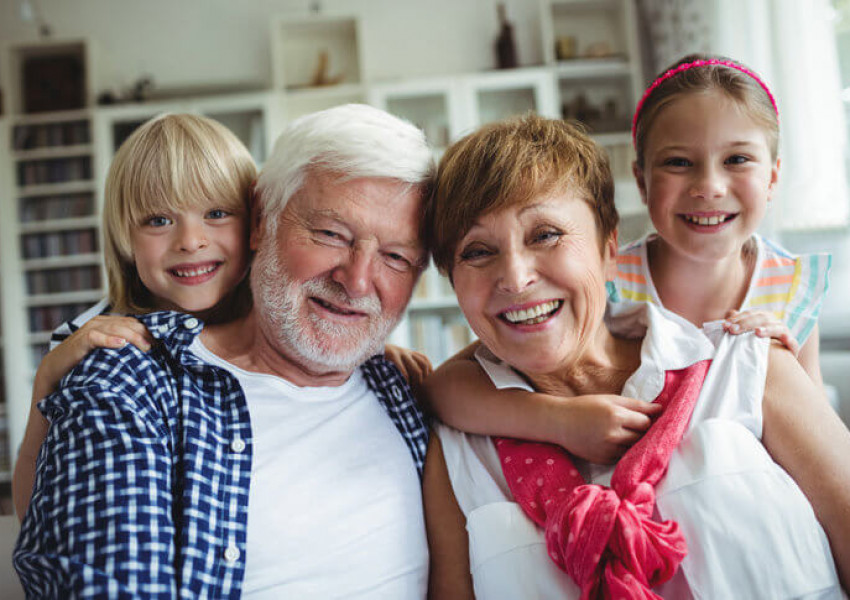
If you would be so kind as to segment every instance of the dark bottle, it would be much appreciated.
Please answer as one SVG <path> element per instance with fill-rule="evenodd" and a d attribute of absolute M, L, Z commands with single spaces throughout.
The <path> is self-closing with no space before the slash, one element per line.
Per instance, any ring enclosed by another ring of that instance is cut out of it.
<path fill-rule="evenodd" d="M 513 27 L 507 20 L 505 4 L 500 2 L 497 6 L 498 15 L 501 27 L 495 44 L 497 59 L 497 66 L 501 69 L 517 67 L 517 61 L 516 48 L 513 35 Z"/>

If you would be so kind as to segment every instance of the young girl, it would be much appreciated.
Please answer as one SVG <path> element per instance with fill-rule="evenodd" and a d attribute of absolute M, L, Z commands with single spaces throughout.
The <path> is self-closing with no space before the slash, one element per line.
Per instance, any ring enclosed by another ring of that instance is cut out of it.
<path fill-rule="evenodd" d="M 819 364 L 817 321 L 831 258 L 827 255 L 796 257 L 754 233 L 764 215 L 778 180 L 778 111 L 772 94 L 755 72 L 724 58 L 691 55 L 674 64 L 650 85 L 638 105 L 632 125 L 636 156 L 633 171 L 657 233 L 620 249 L 617 280 L 609 282 L 609 318 L 625 313 L 630 302 L 651 302 L 678 313 L 696 325 L 726 319 L 724 326 L 731 334 L 754 329 L 757 335 L 776 338 L 792 350 L 813 381 L 822 386 Z M 591 462 L 612 463 L 649 428 L 656 406 L 616 395 L 581 396 L 569 400 L 515 390 L 496 391 L 466 350 L 440 367 L 426 383 L 429 401 L 440 418 L 462 431 L 552 442 Z"/>
<path fill-rule="evenodd" d="M 154 118 L 137 129 L 120 147 L 107 174 L 104 209 L 104 253 L 110 296 L 54 332 L 50 350 L 36 372 L 30 416 L 17 461 L 13 481 L 13 492 L 17 514 L 22 520 L 30 500 L 37 455 L 49 425 L 38 410 L 37 402 L 56 389 L 61 379 L 95 347 L 117 348 L 129 342 L 146 351 L 153 341 L 143 324 L 128 315 L 163 310 L 176 310 L 192 314 L 208 324 L 236 319 L 250 306 L 250 292 L 247 274 L 251 258 L 248 244 L 249 202 L 257 171 L 250 153 L 231 131 L 211 118 L 185 114 L 168 114 Z M 420 377 L 431 369 L 426 357 L 388 346 L 387 354 L 405 374 Z"/>

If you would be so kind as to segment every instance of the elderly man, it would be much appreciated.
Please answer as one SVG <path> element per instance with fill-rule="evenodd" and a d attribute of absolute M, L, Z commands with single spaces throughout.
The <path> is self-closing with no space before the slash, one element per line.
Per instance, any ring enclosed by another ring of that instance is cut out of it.
<path fill-rule="evenodd" d="M 421 213 L 434 165 L 421 131 L 377 109 L 349 104 L 298 119 L 282 134 L 258 181 L 250 244 L 256 255 L 251 274 L 254 307 L 245 319 L 203 330 L 197 319 L 176 313 L 157 313 L 141 318 L 160 343 L 146 355 L 132 346 L 93 352 L 45 404 L 52 422 L 39 464 L 33 497 L 15 554 L 15 565 L 29 594 L 35 597 L 79 597 L 422 598 L 425 594 L 428 561 L 419 486 L 427 433 L 406 383 L 392 364 L 376 355 L 403 312 L 426 259 L 420 234 Z"/>

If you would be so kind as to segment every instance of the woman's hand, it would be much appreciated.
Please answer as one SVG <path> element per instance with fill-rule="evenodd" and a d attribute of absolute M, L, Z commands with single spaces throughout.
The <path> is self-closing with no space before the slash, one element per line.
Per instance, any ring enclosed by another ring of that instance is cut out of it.
<path fill-rule="evenodd" d="M 724 330 L 735 335 L 748 331 L 754 331 L 758 337 L 771 338 L 780 342 L 790 350 L 795 357 L 799 354 L 800 349 L 799 344 L 791 333 L 786 324 L 771 313 L 765 311 L 755 310 L 741 312 L 731 309 L 727 314 L 724 324 Z"/>

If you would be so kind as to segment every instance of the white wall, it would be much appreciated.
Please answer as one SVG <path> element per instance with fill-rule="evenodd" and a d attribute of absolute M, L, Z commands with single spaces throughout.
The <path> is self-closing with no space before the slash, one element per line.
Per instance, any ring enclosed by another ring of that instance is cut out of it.
<path fill-rule="evenodd" d="M 270 83 L 270 20 L 277 15 L 308 15 L 310 0 L 41 0 L 37 2 L 56 37 L 89 37 L 96 43 L 95 90 L 127 87 L 144 75 L 152 75 L 157 86 L 166 88 L 247 83 L 261 87 Z M 379 79 L 476 71 L 494 67 L 493 43 L 498 29 L 495 0 L 320 0 L 323 13 L 359 15 L 362 19 L 364 64 L 369 78 Z M 514 28 L 520 62 L 523 66 L 542 63 L 538 0 L 504 0 Z M 0 39 L 4 41 L 31 41 L 37 38 L 36 25 L 20 21 L 20 0 L 0 0 Z"/>

